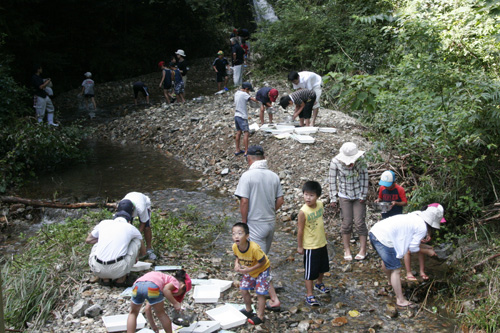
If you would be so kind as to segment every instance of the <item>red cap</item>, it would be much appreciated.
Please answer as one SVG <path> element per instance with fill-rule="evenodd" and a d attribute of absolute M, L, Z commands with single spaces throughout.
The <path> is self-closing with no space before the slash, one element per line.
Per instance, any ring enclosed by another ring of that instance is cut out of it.
<path fill-rule="evenodd" d="M 160 61 L 158 64 L 159 69 L 160 68 L 164 66 L 165 64 L 165 62 L 164 61 Z"/>
<path fill-rule="evenodd" d="M 186 274 L 185 277 L 185 293 L 181 295 L 175 296 L 174 297 L 178 302 L 182 302 L 186 293 L 191 290 L 192 286 L 192 282 L 188 274 Z"/>
<path fill-rule="evenodd" d="M 278 96 L 278 90 L 273 88 L 274 89 L 271 89 L 269 93 L 269 97 L 271 101 L 271 102 L 275 102 Z"/>

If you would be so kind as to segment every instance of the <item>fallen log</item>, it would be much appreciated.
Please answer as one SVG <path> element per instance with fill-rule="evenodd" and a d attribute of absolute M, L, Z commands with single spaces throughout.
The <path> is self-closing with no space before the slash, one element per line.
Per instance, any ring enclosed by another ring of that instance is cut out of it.
<path fill-rule="evenodd" d="M 66 209 L 92 208 L 97 208 L 102 207 L 115 209 L 117 205 L 116 203 L 91 203 L 87 202 L 75 203 L 64 203 L 52 201 L 44 201 L 32 199 L 23 198 L 11 196 L 0 196 L 0 201 L 6 203 L 19 203 L 32 206 L 39 207 L 57 208 Z"/>
<path fill-rule="evenodd" d="M 495 258 L 500 256 L 500 253 L 498 253 L 489 257 L 477 264 L 473 266 L 473 272 L 476 273 L 479 268 L 489 261 Z"/>

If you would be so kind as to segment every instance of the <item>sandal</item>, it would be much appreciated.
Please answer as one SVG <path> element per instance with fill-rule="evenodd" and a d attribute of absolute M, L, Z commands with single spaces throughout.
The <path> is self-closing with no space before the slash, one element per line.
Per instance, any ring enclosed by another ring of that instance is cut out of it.
<path fill-rule="evenodd" d="M 102 280 L 99 280 L 100 285 L 105 286 L 111 286 L 112 283 L 111 280 L 105 280 L 107 281 L 100 279 Z"/>
<path fill-rule="evenodd" d="M 306 303 L 311 306 L 319 306 L 320 304 L 315 298 L 315 296 L 306 296 Z"/>
<path fill-rule="evenodd" d="M 235 152 L 234 155 L 237 156 L 238 156 L 245 153 L 243 150 L 238 151 L 240 152 Z"/>
<path fill-rule="evenodd" d="M 358 260 L 360 261 L 365 259 L 367 255 L 365 254 L 366 255 L 361 255 L 359 252 L 355 257 L 355 258 L 353 259 Z"/>
<path fill-rule="evenodd" d="M 425 281 L 429 280 L 429 276 L 424 273 L 425 274 L 420 274 L 421 278 Z"/>
<path fill-rule="evenodd" d="M 265 321 L 257 316 L 253 316 L 253 317 L 248 319 L 248 322 L 253 325 L 258 325 L 263 323 Z"/>
<path fill-rule="evenodd" d="M 352 261 L 353 260 L 352 255 L 346 255 L 344 252 L 344 260 L 348 261 Z"/>
<path fill-rule="evenodd" d="M 240 312 L 248 318 L 252 318 L 254 316 L 253 309 L 252 311 L 248 311 L 245 309 L 241 309 Z"/>
<path fill-rule="evenodd" d="M 418 304 L 411 302 L 409 302 L 408 305 L 403 306 L 401 305 L 396 304 L 396 308 L 399 310 L 406 310 L 418 308 Z"/>
<path fill-rule="evenodd" d="M 416 282 L 417 280 L 417 278 L 413 276 L 407 276 L 406 279 L 407 281 L 412 282 Z"/>
<path fill-rule="evenodd" d="M 315 284 L 314 290 L 315 289 L 321 292 L 322 293 L 330 293 L 330 288 L 327 287 L 322 283 L 318 284 Z"/>
<path fill-rule="evenodd" d="M 281 311 L 281 307 L 279 306 L 273 306 L 275 307 L 271 306 L 268 302 L 266 302 L 265 309 L 273 312 L 279 312 Z"/>

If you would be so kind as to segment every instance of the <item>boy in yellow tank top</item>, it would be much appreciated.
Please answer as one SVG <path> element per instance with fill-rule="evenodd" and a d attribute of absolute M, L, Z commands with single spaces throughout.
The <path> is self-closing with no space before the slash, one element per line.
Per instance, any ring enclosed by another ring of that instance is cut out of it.
<path fill-rule="evenodd" d="M 322 202 L 317 200 L 321 195 L 322 190 L 320 184 L 315 181 L 307 181 L 303 186 L 303 196 L 305 203 L 301 208 L 298 217 L 298 226 L 297 241 L 298 243 L 297 252 L 304 255 L 305 281 L 307 294 L 306 299 L 306 303 L 312 306 L 318 306 L 320 305 L 313 294 L 313 288 L 323 293 L 329 293 L 330 289 L 323 284 L 324 273 L 329 271 L 329 263 L 326 238 L 324 229 L 323 214 L 324 211 Z M 318 282 L 314 286 L 314 279 Z"/>

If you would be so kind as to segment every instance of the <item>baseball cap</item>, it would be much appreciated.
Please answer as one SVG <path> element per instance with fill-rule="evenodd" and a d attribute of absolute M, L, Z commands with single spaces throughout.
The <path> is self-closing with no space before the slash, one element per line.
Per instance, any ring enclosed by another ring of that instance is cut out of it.
<path fill-rule="evenodd" d="M 130 216 L 132 216 L 135 208 L 132 202 L 128 199 L 124 199 L 120 201 L 117 207 L 117 212 L 123 211 L 127 212 Z M 116 214 L 115 215 L 116 217 Z"/>
<path fill-rule="evenodd" d="M 86 77 L 91 77 L 92 76 L 91 72 L 87 72 L 83 75 Z"/>
<path fill-rule="evenodd" d="M 165 64 L 165 62 L 164 61 L 160 61 L 158 64 L 159 69 L 160 68 L 164 66 Z"/>
<path fill-rule="evenodd" d="M 114 219 L 119 218 L 119 217 L 123 218 L 127 220 L 127 222 L 131 222 L 132 219 L 130 214 L 125 211 L 119 211 L 114 215 Z"/>
<path fill-rule="evenodd" d="M 186 273 L 185 277 L 185 281 L 184 281 L 186 289 L 185 288 L 185 293 L 181 295 L 175 296 L 173 297 L 179 302 L 181 302 L 184 298 L 186 293 L 190 291 L 192 288 L 192 281 L 189 275 Z"/>
<path fill-rule="evenodd" d="M 273 88 L 269 91 L 269 95 L 271 102 L 275 102 L 277 100 L 278 94 L 278 90 Z"/>
<path fill-rule="evenodd" d="M 379 185 L 383 186 L 388 187 L 392 186 L 395 181 L 396 177 L 394 172 L 389 170 L 382 172 L 381 178 L 379 182 Z"/>
<path fill-rule="evenodd" d="M 242 84 L 242 88 L 244 89 L 248 89 L 247 88 L 251 91 L 254 91 L 252 84 L 248 82 L 243 82 Z"/>
<path fill-rule="evenodd" d="M 257 145 L 253 145 L 255 146 L 251 146 L 248 148 L 247 155 L 264 156 L 264 151 L 262 147 L 263 146 Z"/>
<path fill-rule="evenodd" d="M 217 54 L 220 55 L 224 55 L 224 53 L 221 49 L 220 52 L 219 50 Z"/>

